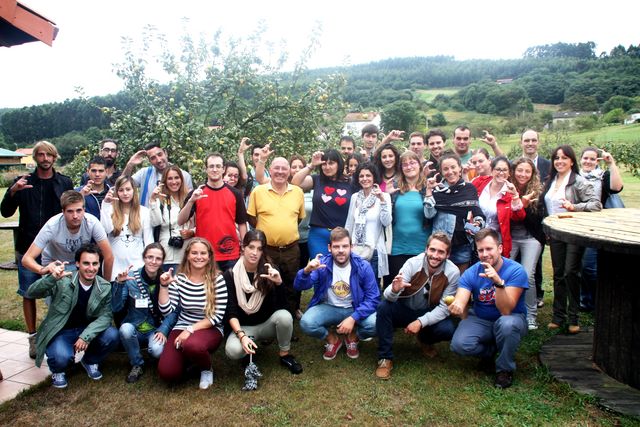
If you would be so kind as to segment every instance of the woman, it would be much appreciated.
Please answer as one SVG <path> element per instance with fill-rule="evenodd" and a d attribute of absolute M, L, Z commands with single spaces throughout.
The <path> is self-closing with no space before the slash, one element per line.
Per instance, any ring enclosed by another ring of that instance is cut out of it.
<path fill-rule="evenodd" d="M 233 360 L 255 354 L 258 347 L 256 341 L 276 339 L 279 349 L 280 363 L 294 374 L 301 374 L 303 367 L 290 352 L 290 347 L 293 330 L 293 318 L 287 309 L 288 305 L 280 273 L 272 265 L 266 255 L 266 236 L 262 231 L 254 229 L 247 232 L 244 237 L 241 256 L 233 268 L 223 274 L 227 287 L 229 299 L 226 318 L 229 327 L 233 333 L 229 335 L 225 348 L 226 355 Z"/>
<path fill-rule="evenodd" d="M 117 179 L 113 190 L 109 191 L 102 204 L 101 222 L 107 234 L 114 256 L 111 281 L 115 280 L 118 273 L 123 271 L 131 265 L 135 268 L 139 268 L 143 266 L 142 252 L 147 244 L 154 243 L 148 208 L 140 205 L 137 189 L 131 177 L 127 176 L 122 176 Z"/>
<path fill-rule="evenodd" d="M 330 231 L 337 226 L 344 226 L 348 212 L 350 199 L 352 194 L 352 185 L 343 177 L 344 165 L 342 157 L 339 152 L 334 149 L 329 149 L 324 152 L 318 151 L 313 154 L 311 163 L 295 174 L 292 179 L 291 183 L 299 186 L 305 191 L 313 190 L 313 207 L 311 216 L 308 243 L 310 255 L 313 257 L 318 254 L 326 254 L 328 249 Z M 309 175 L 313 169 L 320 166 L 320 174 Z"/>
<path fill-rule="evenodd" d="M 425 179 L 418 155 L 411 151 L 406 151 L 400 157 L 400 163 L 401 167 L 398 180 L 394 186 L 398 190 L 391 195 L 393 224 L 392 229 L 393 236 L 389 264 L 389 274 L 385 280 L 385 285 L 389 284 L 398 273 L 403 264 L 410 258 L 424 251 L 428 237 L 431 232 L 430 224 L 424 216 L 423 207 L 423 200 L 425 189 Z"/>
<path fill-rule="evenodd" d="M 162 265 L 165 258 L 165 252 L 161 244 L 156 242 L 146 246 L 143 253 L 144 266 L 130 274 L 128 268 L 118 274 L 116 281 L 112 283 L 112 308 L 114 312 L 119 312 L 127 305 L 127 313 L 119 330 L 120 340 L 128 355 L 132 368 L 126 379 L 127 384 L 137 382 L 143 374 L 144 361 L 140 351 L 141 346 L 148 345 L 148 353 L 156 359 L 160 358 L 170 330 L 175 322 L 176 316 L 172 314 L 163 319 L 158 305 L 159 285 L 159 279 L 162 272 Z"/>
<path fill-rule="evenodd" d="M 561 145 L 555 149 L 552 155 L 552 165 L 549 177 L 542 196 L 544 201 L 545 215 L 549 215 L 577 211 L 599 211 L 602 207 L 600 200 L 596 195 L 592 185 L 579 174 L 576 157 L 572 148 L 567 145 Z M 550 238 L 549 243 L 551 254 L 554 282 L 554 290 L 553 313 L 552 321 L 548 324 L 548 329 L 558 329 L 567 321 L 569 325 L 568 332 L 574 334 L 580 331 L 578 320 L 579 298 L 579 268 L 584 249 L 574 244 L 566 243 Z"/>
<path fill-rule="evenodd" d="M 500 234 L 502 241 L 502 256 L 510 257 L 512 246 L 511 229 L 511 220 L 522 221 L 525 215 L 519 193 L 514 184 L 509 181 L 510 175 L 510 165 L 508 159 L 502 155 L 493 159 L 490 164 L 491 175 L 485 176 L 477 176 L 471 183 L 477 188 L 479 205 L 485 217 L 486 226 L 492 228 Z"/>
<path fill-rule="evenodd" d="M 400 169 L 400 154 L 397 148 L 392 144 L 388 143 L 383 145 L 377 149 L 374 155 L 374 163 L 378 170 L 381 177 L 380 187 L 383 192 L 391 193 L 395 189 L 394 184 L 398 177 Z"/>
<path fill-rule="evenodd" d="M 479 206 L 477 190 L 474 186 L 462 179 L 462 167 L 460 158 L 456 154 L 449 152 L 445 152 L 439 162 L 439 173 L 435 176 L 427 180 L 427 184 L 424 211 L 426 218 L 433 218 L 433 231 L 443 231 L 450 236 L 452 243 L 449 259 L 459 268 L 461 273 L 468 268 L 472 255 L 473 246 L 472 241 L 472 233 L 485 226 L 484 215 Z M 438 183 L 438 175 L 444 178 L 442 182 Z"/>
<path fill-rule="evenodd" d="M 391 203 L 390 194 L 382 192 L 379 186 L 380 179 L 376 168 L 372 163 L 366 162 L 357 168 L 354 177 L 355 188 L 360 190 L 351 197 L 350 205 L 345 227 L 351 236 L 353 246 L 351 250 L 369 261 L 375 274 L 379 277 L 383 277 L 389 274 L 388 260 L 384 234 L 384 228 L 392 224 Z"/>
<path fill-rule="evenodd" d="M 468 165 L 469 169 L 466 173 L 467 180 L 471 181 L 480 176 L 491 176 L 491 158 L 488 151 L 484 148 L 481 147 L 472 151 L 473 153 Z"/>
<path fill-rule="evenodd" d="M 166 254 L 163 270 L 167 271 L 172 267 L 175 271 L 183 256 L 184 243 L 195 235 L 195 231 L 190 227 L 192 221 L 180 227 L 177 220 L 180 208 L 184 205 L 188 191 L 184 181 L 181 169 L 173 164 L 166 168 L 162 175 L 161 182 L 154 190 L 150 198 L 150 218 L 151 226 L 154 227 L 155 240 L 165 248 Z"/>
<path fill-rule="evenodd" d="M 359 165 L 363 163 L 364 159 L 360 154 L 356 153 L 351 153 L 353 154 L 348 155 L 345 161 L 345 172 L 344 174 L 346 178 L 351 179 L 354 177 L 355 172 Z M 352 179 L 352 184 L 354 181 Z"/>
<path fill-rule="evenodd" d="M 186 246 L 177 277 L 173 275 L 173 269 L 160 275 L 159 307 L 162 314 L 166 316 L 176 311 L 179 313 L 176 325 L 170 333 L 164 350 L 159 360 L 158 369 L 159 376 L 165 381 L 176 381 L 182 378 L 187 361 L 201 370 L 199 389 L 207 389 L 213 384 L 214 376 L 211 367 L 210 353 L 214 352 L 220 345 L 223 339 L 223 319 L 226 311 L 228 295 L 224 278 L 216 271 L 214 255 L 211 244 L 205 239 L 194 236 Z"/>
<path fill-rule="evenodd" d="M 250 192 L 247 189 L 247 180 L 241 175 L 240 168 L 237 163 L 230 161 L 226 161 L 224 167 L 223 181 L 232 187 L 237 189 L 245 198 L 249 196 Z"/>
<path fill-rule="evenodd" d="M 614 204 L 610 205 L 606 202 L 614 200 L 623 188 L 623 183 L 621 175 L 613 157 L 609 152 L 592 147 L 587 147 L 582 151 L 580 163 L 581 163 L 580 175 L 593 184 L 595 193 L 601 202 L 603 208 L 612 207 L 623 207 Z M 595 303 L 595 285 L 597 278 L 597 250 L 594 248 L 586 248 L 582 261 L 582 276 L 580 296 L 580 308 L 587 311 L 592 311 Z M 602 170 L 598 165 L 598 161 L 602 159 L 607 165 L 607 170 Z"/>
<path fill-rule="evenodd" d="M 538 328 L 537 321 L 537 310 L 538 306 L 536 297 L 535 272 L 536 264 L 546 240 L 542 227 L 542 205 L 540 198 L 542 188 L 537 170 L 533 161 L 525 157 L 521 157 L 512 164 L 512 181 L 520 195 L 525 214 L 524 218 L 518 219 L 512 216 L 510 230 L 512 245 L 510 258 L 515 259 L 520 255 L 520 262 L 528 275 L 529 286 L 525 294 L 525 301 L 527 308 L 527 321 L 529 330 L 534 330 Z"/>

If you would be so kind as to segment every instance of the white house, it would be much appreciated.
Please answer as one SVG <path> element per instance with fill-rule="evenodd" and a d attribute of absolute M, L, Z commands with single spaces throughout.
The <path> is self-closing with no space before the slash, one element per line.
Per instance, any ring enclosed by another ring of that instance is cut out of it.
<path fill-rule="evenodd" d="M 381 115 L 377 112 L 355 112 L 347 114 L 344 120 L 345 124 L 343 131 L 343 135 L 348 135 L 356 137 L 361 137 L 361 132 L 363 127 L 369 124 L 373 124 L 380 128 L 381 122 Z"/>
<path fill-rule="evenodd" d="M 624 124 L 631 124 L 635 123 L 640 122 L 640 113 L 634 113 L 629 116 L 629 118 L 625 119 Z"/>

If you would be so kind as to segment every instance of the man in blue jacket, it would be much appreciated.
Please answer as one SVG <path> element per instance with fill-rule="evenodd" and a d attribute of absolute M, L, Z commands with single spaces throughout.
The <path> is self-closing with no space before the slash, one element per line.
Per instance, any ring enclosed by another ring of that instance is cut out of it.
<path fill-rule="evenodd" d="M 323 358 L 331 361 L 345 342 L 347 356 L 355 360 L 359 355 L 358 344 L 360 339 L 374 337 L 376 329 L 375 313 L 380 297 L 379 288 L 373 271 L 369 263 L 351 252 L 351 239 L 347 230 L 341 227 L 336 227 L 331 231 L 329 249 L 330 254 L 326 256 L 319 254 L 297 273 L 293 287 L 299 291 L 314 288 L 314 294 L 305 313 L 299 322 L 303 332 L 313 337 L 326 340 Z M 336 329 L 335 332 L 330 329 L 333 325 Z"/>
<path fill-rule="evenodd" d="M 100 220 L 102 202 L 111 187 L 106 181 L 107 176 L 106 167 L 106 161 L 103 157 L 97 156 L 89 160 L 87 171 L 88 180 L 87 183 L 76 188 L 76 191 L 80 192 L 84 197 L 85 201 L 85 212 L 90 213 Z"/>

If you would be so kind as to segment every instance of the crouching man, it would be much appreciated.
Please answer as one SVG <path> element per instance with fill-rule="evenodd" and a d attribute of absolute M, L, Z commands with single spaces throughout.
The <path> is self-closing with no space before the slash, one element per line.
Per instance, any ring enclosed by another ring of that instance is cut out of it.
<path fill-rule="evenodd" d="M 429 357 L 435 357 L 437 353 L 433 345 L 438 342 L 450 340 L 453 335 L 455 328 L 445 302 L 447 296 L 453 297 L 456 292 L 460 275 L 458 268 L 447 258 L 450 252 L 451 242 L 445 232 L 435 232 L 429 237 L 425 252 L 407 260 L 391 284 L 384 290 L 384 299 L 377 308 L 376 325 L 378 340 L 378 366 L 374 374 L 381 379 L 390 379 L 394 356 L 392 351 L 394 328 L 404 328 L 405 333 L 415 335 L 421 344 L 425 355 Z"/>
<path fill-rule="evenodd" d="M 306 334 L 326 341 L 323 359 L 332 361 L 345 341 L 347 357 L 354 359 L 359 356 L 358 344 L 360 340 L 375 336 L 375 311 L 379 301 L 380 294 L 374 273 L 369 263 L 351 252 L 351 239 L 347 230 L 341 227 L 335 227 L 330 234 L 329 255 L 323 257 L 319 254 L 297 273 L 293 288 L 299 292 L 314 287 L 314 294 L 306 311 L 300 321 L 301 330 Z M 329 329 L 336 325 L 336 333 Z"/>
<path fill-rule="evenodd" d="M 50 273 L 32 284 L 27 291 L 28 298 L 52 297 L 48 312 L 40 327 L 36 344 L 37 349 L 36 364 L 39 368 L 46 352 L 48 365 L 52 373 L 52 385 L 57 388 L 65 388 L 67 384 L 65 370 L 75 360 L 79 360 L 91 379 L 98 380 L 103 377 L 97 366 L 109 352 L 115 349 L 119 342 L 118 331 L 111 325 L 113 318 L 111 307 L 111 286 L 109 282 L 98 276 L 102 259 L 101 250 L 94 244 L 89 243 L 82 246 L 75 253 L 76 272 L 65 271 L 65 263 L 59 262 L 50 268 Z"/>
<path fill-rule="evenodd" d="M 494 361 L 496 374 L 495 387 L 506 388 L 512 385 L 515 368 L 515 355 L 521 340 L 526 334 L 528 330 L 526 318 L 525 291 L 528 287 L 528 276 L 520 264 L 510 259 L 501 256 L 502 248 L 497 232 L 486 227 L 474 235 L 479 261 L 462 274 L 454 301 L 449 307 L 451 314 L 459 316 L 463 314 L 472 294 L 473 304 L 468 316 L 459 323 L 451 342 L 451 350 L 460 355 L 480 356 L 482 367 L 493 367 Z M 496 351 L 500 355 L 495 359 Z"/>

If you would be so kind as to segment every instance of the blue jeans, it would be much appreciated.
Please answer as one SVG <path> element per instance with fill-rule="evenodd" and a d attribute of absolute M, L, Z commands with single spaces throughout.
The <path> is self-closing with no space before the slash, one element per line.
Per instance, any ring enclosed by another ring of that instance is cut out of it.
<path fill-rule="evenodd" d="M 580 303 L 583 308 L 588 309 L 593 309 L 595 305 L 595 292 L 597 280 L 597 265 L 598 249 L 587 247 L 584 252 L 582 259 L 581 283 L 580 292 Z"/>
<path fill-rule="evenodd" d="M 127 353 L 132 366 L 142 366 L 144 363 L 140 350 L 141 345 L 148 344 L 148 351 L 151 356 L 159 360 L 159 358 L 165 345 L 153 339 L 154 336 L 157 331 L 153 330 L 146 333 L 140 333 L 132 323 L 123 323 L 119 330 L 120 340 Z"/>
<path fill-rule="evenodd" d="M 450 347 L 453 352 L 463 356 L 478 356 L 482 358 L 493 358 L 497 350 L 500 354 L 496 360 L 496 372 L 506 371 L 512 372 L 516 369 L 515 355 L 521 340 L 526 334 L 528 330 L 525 314 L 521 313 L 501 316 L 495 321 L 482 319 L 470 313 L 468 317 L 460 322 L 452 338 Z"/>
<path fill-rule="evenodd" d="M 220 273 L 223 273 L 228 270 L 233 268 L 237 262 L 237 258 L 236 260 L 217 261 L 218 267 L 220 271 Z"/>
<path fill-rule="evenodd" d="M 449 258 L 454 264 L 459 265 L 471 262 L 472 256 L 472 243 L 462 244 L 463 245 L 454 246 L 451 248 L 451 252 Z"/>
<path fill-rule="evenodd" d="M 47 363 L 52 373 L 62 373 L 74 361 L 74 345 L 85 328 L 72 328 L 62 330 L 51 339 L 46 348 Z M 119 342 L 118 332 L 115 327 L 111 326 L 99 334 L 90 342 L 83 358 L 84 364 L 98 364 L 112 351 L 116 348 Z"/>
<path fill-rule="evenodd" d="M 354 313 L 353 308 L 342 308 L 326 304 L 318 304 L 308 309 L 304 314 L 300 321 L 300 327 L 303 332 L 308 335 L 320 339 L 325 339 L 329 332 L 329 327 L 337 325 L 345 319 Z M 357 323 L 355 327 L 357 338 L 364 339 L 375 336 L 376 332 L 376 326 L 375 313 Z"/>
<path fill-rule="evenodd" d="M 311 226 L 309 230 L 308 241 L 309 256 L 311 260 L 316 257 L 316 255 L 320 253 L 324 255 L 328 254 L 328 245 L 330 241 L 330 234 L 331 230 L 325 227 Z"/>
<path fill-rule="evenodd" d="M 425 314 L 428 310 L 412 310 L 405 305 L 399 302 L 390 302 L 384 299 L 378 306 L 376 314 L 376 327 L 378 339 L 378 359 L 386 359 L 393 360 L 393 353 L 392 349 L 394 332 L 396 328 L 404 328 L 419 317 Z M 421 329 L 417 336 L 420 342 L 427 344 L 433 344 L 438 342 L 451 340 L 455 330 L 452 318 L 448 317 L 435 324 L 427 326 Z"/>
<path fill-rule="evenodd" d="M 29 287 L 32 284 L 37 280 L 42 277 L 38 274 L 33 272 L 22 265 L 23 254 L 16 252 L 16 260 L 18 268 L 18 280 L 19 288 L 18 286 L 17 294 L 24 298 Z M 41 255 L 35 259 L 41 265 Z"/>

